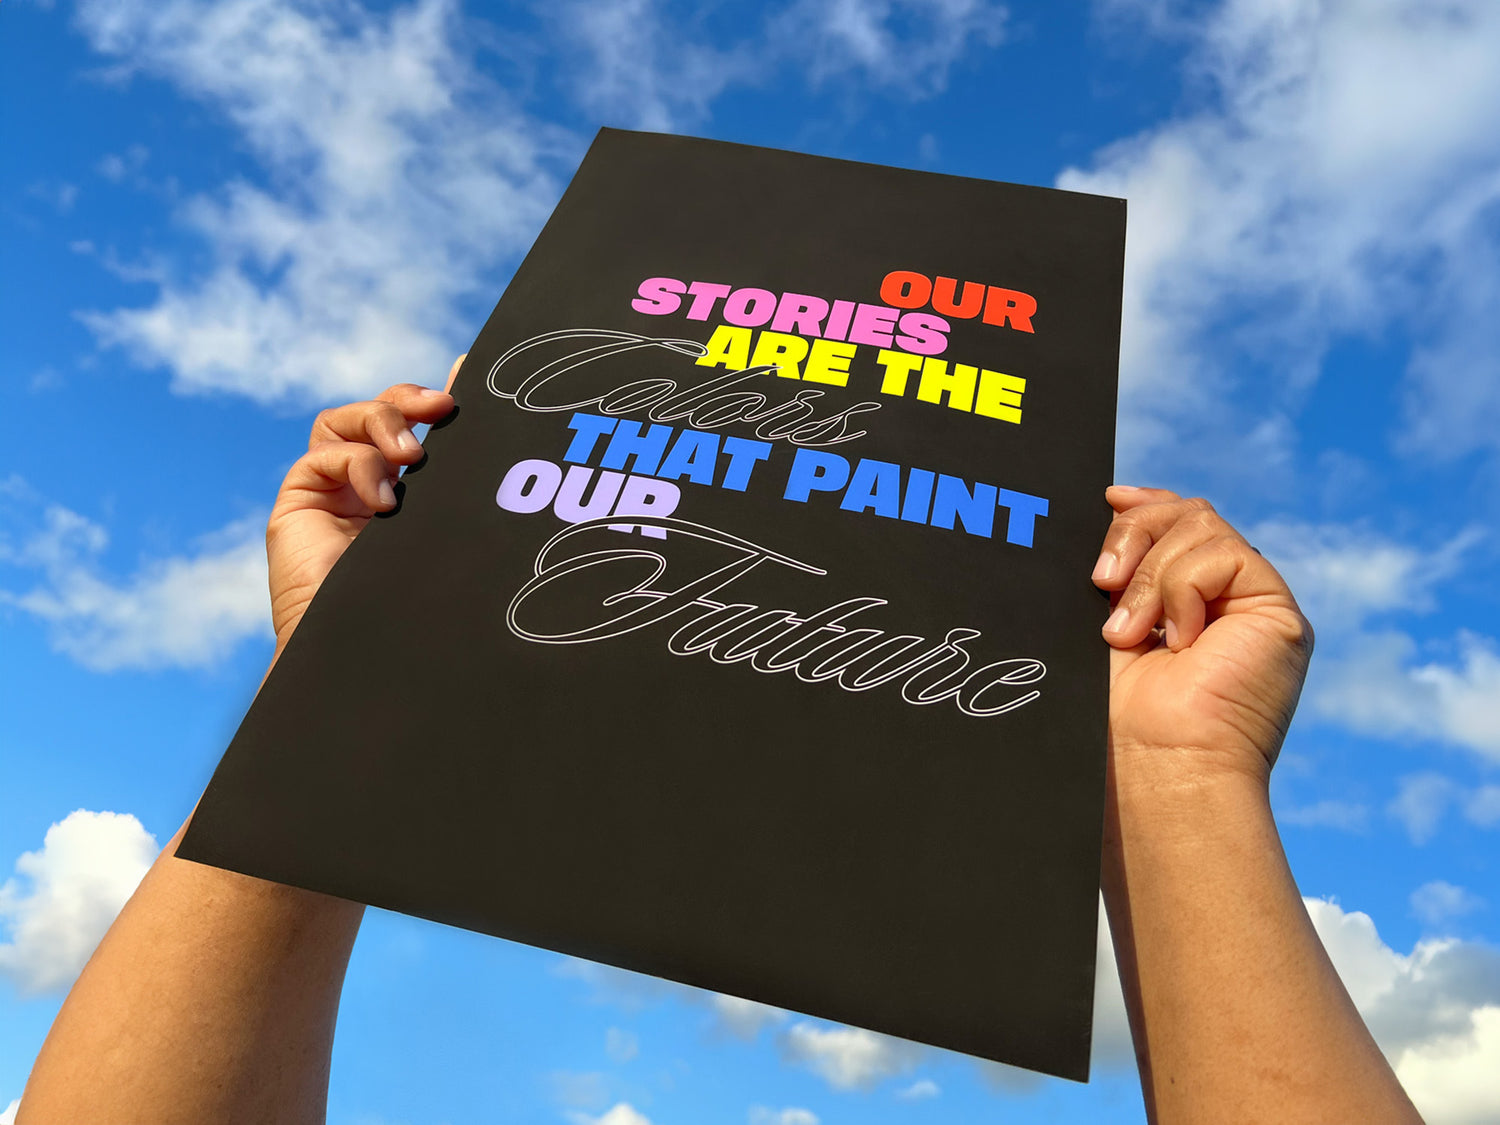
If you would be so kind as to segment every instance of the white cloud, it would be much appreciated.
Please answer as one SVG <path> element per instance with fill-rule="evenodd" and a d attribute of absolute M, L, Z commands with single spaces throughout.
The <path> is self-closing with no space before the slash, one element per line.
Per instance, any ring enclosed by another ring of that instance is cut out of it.
<path fill-rule="evenodd" d="M 132 576 L 120 581 L 101 575 L 98 561 L 109 540 L 103 528 L 82 516 L 58 505 L 46 505 L 31 534 L 19 542 L 0 541 L 0 562 L 42 571 L 45 581 L 24 594 L 0 589 L 0 604 L 10 604 L 48 623 L 53 647 L 94 671 L 209 666 L 250 636 L 270 635 L 270 613 L 262 516 L 241 519 L 199 540 L 193 553 L 144 562 Z"/>
<path fill-rule="evenodd" d="M 775 62 L 755 55 L 748 40 L 721 49 L 702 39 L 700 30 L 672 20 L 667 5 L 657 0 L 575 0 L 549 9 L 558 29 L 582 55 L 573 75 L 572 91 L 584 107 L 608 120 L 652 131 L 671 131 L 706 119 L 711 102 L 729 86 L 764 78 Z"/>
<path fill-rule="evenodd" d="M 742 1040 L 753 1040 L 764 1028 L 784 1022 L 787 1018 L 787 1013 L 781 1009 L 754 1001 L 728 995 L 715 993 L 708 998 L 714 1017 L 714 1030 Z"/>
<path fill-rule="evenodd" d="M 1467 797 L 1465 804 L 1465 814 L 1470 821 L 1482 827 L 1493 827 L 1500 824 L 1500 785 L 1491 784 L 1480 787 Z"/>
<path fill-rule="evenodd" d="M 546 1077 L 554 1101 L 563 1107 L 575 1110 L 594 1110 L 603 1108 L 609 1101 L 607 1079 L 601 1072 L 554 1071 Z"/>
<path fill-rule="evenodd" d="M 1471 823 L 1480 828 L 1493 828 L 1500 824 L 1500 786 L 1486 785 L 1470 790 L 1444 775 L 1429 771 L 1404 777 L 1399 780 L 1396 794 L 1387 806 L 1388 814 L 1404 826 L 1413 843 L 1424 844 L 1431 839 L 1448 813 L 1456 809 Z"/>
<path fill-rule="evenodd" d="M 844 1027 L 822 1028 L 807 1022 L 798 1022 L 790 1027 L 781 1038 L 780 1045 L 783 1053 L 790 1061 L 808 1068 L 837 1090 L 867 1090 L 890 1078 L 907 1073 L 916 1066 L 923 1053 L 923 1048 L 917 1044 L 882 1035 L 863 1029 Z"/>
<path fill-rule="evenodd" d="M 1423 662 L 1417 657 L 1413 641 L 1404 634 L 1389 632 L 1367 634 L 1335 663 L 1325 665 L 1312 685 L 1312 704 L 1319 713 L 1358 732 L 1379 736 L 1441 741 L 1469 749 L 1489 761 L 1500 762 L 1500 656 L 1493 641 L 1467 632 L 1458 635 L 1456 660 Z"/>
<path fill-rule="evenodd" d="M 628 1011 L 636 1011 L 659 1002 L 671 995 L 693 996 L 697 991 L 679 984 L 645 974 L 572 957 L 564 957 L 553 970 L 561 977 L 581 981 L 591 988 L 590 1001 L 596 1003 L 612 1003 Z"/>
<path fill-rule="evenodd" d="M 207 273 L 170 272 L 150 305 L 84 315 L 101 343 L 122 348 L 137 363 L 168 368 L 179 392 L 229 390 L 262 401 L 318 402 L 362 397 L 390 383 L 441 373 L 472 331 L 456 307 L 464 298 L 493 295 L 496 267 L 530 243 L 557 191 L 548 160 L 577 151 L 575 140 L 528 120 L 476 74 L 460 46 L 465 37 L 452 0 L 420 0 L 383 13 L 298 0 L 81 0 L 75 21 L 96 51 L 118 62 L 120 72 L 160 78 L 224 115 L 238 130 L 275 190 L 240 180 L 187 200 L 177 218 L 213 252 Z"/>
<path fill-rule="evenodd" d="M 0 1125 L 14 1125 L 16 1114 L 20 1103 L 19 1098 L 11 1101 L 5 1110 L 0 1113 Z"/>
<path fill-rule="evenodd" d="M 628 1103 L 622 1102 L 615 1105 L 600 1116 L 596 1117 L 580 1113 L 571 1113 L 568 1119 L 576 1125 L 652 1125 L 649 1119 Z"/>
<path fill-rule="evenodd" d="M 1484 907 L 1483 900 L 1462 887 L 1440 880 L 1425 883 L 1413 892 L 1409 899 L 1413 914 L 1421 921 L 1431 927 L 1437 927 Z"/>
<path fill-rule="evenodd" d="M 1332 902 L 1307 898 L 1306 905 L 1317 930 L 1351 996 L 1406 1089 L 1430 1125 L 1465 1125 L 1500 1121 L 1500 1087 L 1492 1079 L 1500 1069 L 1500 950 L 1476 943 L 1442 939 L 1420 941 L 1410 954 L 1400 954 L 1382 942 L 1370 917 L 1360 912 L 1346 912 Z"/>
<path fill-rule="evenodd" d="M 122 153 L 110 153 L 101 158 L 96 167 L 99 174 L 106 179 L 118 183 L 140 172 L 149 157 L 149 150 L 142 144 L 132 144 Z"/>
<path fill-rule="evenodd" d="M 153 861 L 159 849 L 156 841 L 132 815 L 77 810 L 49 828 L 40 851 L 23 853 L 15 863 L 15 876 L 0 886 L 0 919 L 11 938 L 0 946 L 0 974 L 10 980 L 23 995 L 65 990 L 74 980 L 115 917 Z"/>
<path fill-rule="evenodd" d="M 1474 1010 L 1471 1031 L 1437 1039 L 1405 1051 L 1397 1067 L 1398 1077 L 1429 1125 L 1495 1125 L 1500 1122 L 1500 1097 L 1495 1076 L 1500 1070 L 1500 1005 L 1490 1005 Z"/>
<path fill-rule="evenodd" d="M 556 28 L 579 55 L 569 88 L 586 108 L 606 119 L 649 130 L 673 131 L 707 119 L 712 102 L 731 87 L 770 84 L 790 73 L 818 87 L 841 80 L 915 99 L 936 94 L 946 86 L 951 69 L 972 49 L 997 46 L 1004 38 L 1006 8 L 989 0 L 800 0 L 768 9 L 761 27 L 747 28 L 743 19 L 710 29 L 711 11 L 674 5 L 668 0 L 575 0 L 549 9 Z"/>
<path fill-rule="evenodd" d="M 940 1096 L 941 1090 L 937 1083 L 930 1079 L 922 1078 L 897 1092 L 897 1097 L 903 1100 L 925 1100 Z"/>
<path fill-rule="evenodd" d="M 762 1106 L 756 1106 L 751 1108 L 748 1114 L 749 1125 L 819 1125 L 820 1121 L 819 1117 L 811 1111 L 801 1107 L 787 1107 L 779 1110 L 775 1110 Z"/>
<path fill-rule="evenodd" d="M 1246 538 L 1277 566 L 1315 627 L 1321 632 L 1354 628 L 1375 614 L 1398 611 L 1423 612 L 1434 609 L 1433 590 L 1459 570 L 1466 553 L 1483 537 L 1479 529 L 1469 529 L 1430 550 L 1394 541 L 1368 528 L 1339 524 L 1319 524 L 1280 520 L 1263 522 L 1246 530 Z"/>
<path fill-rule="evenodd" d="M 1122 436 L 1127 463 L 1170 452 L 1192 420 L 1193 449 L 1222 462 L 1231 440 L 1259 451 L 1264 471 L 1287 449 L 1287 392 L 1313 379 L 1329 340 L 1345 334 L 1373 335 L 1398 325 L 1416 338 L 1406 424 L 1413 447 L 1446 455 L 1495 442 L 1500 428 L 1500 384 L 1489 377 L 1493 341 L 1485 309 L 1493 307 L 1500 270 L 1488 210 L 1500 194 L 1500 138 L 1490 125 L 1500 111 L 1500 7 L 1487 0 L 1280 0 L 1224 0 L 1198 21 L 1163 17 L 1176 6 L 1143 0 L 1114 7 L 1140 9 L 1150 26 L 1190 37 L 1190 84 L 1204 106 L 1100 151 L 1089 168 L 1064 171 L 1058 186 L 1129 198 L 1130 223 L 1122 367 Z M 1235 390 L 1254 396 L 1253 420 L 1229 435 L 1204 420 Z M 1237 382 L 1234 360 L 1254 360 L 1255 384 Z"/>
<path fill-rule="evenodd" d="M 616 1027 L 611 1027 L 606 1030 L 605 1051 L 608 1058 L 615 1063 L 625 1063 L 635 1058 L 639 1053 L 639 1040 L 634 1034 Z"/>
<path fill-rule="evenodd" d="M 27 187 L 27 194 L 45 203 L 59 213 L 64 215 L 72 211 L 79 194 L 78 185 L 63 181 L 42 180 L 33 183 Z"/>
<path fill-rule="evenodd" d="M 1333 799 L 1324 799 L 1308 805 L 1278 809 L 1276 816 L 1277 822 L 1299 827 L 1329 828 L 1350 832 L 1362 832 L 1368 827 L 1369 810 L 1365 805 Z"/>
<path fill-rule="evenodd" d="M 1446 776 L 1430 772 L 1403 777 L 1398 783 L 1397 792 L 1387 807 L 1388 813 L 1403 825 L 1413 843 L 1420 845 L 1430 840 L 1460 792 L 1459 786 Z"/>
<path fill-rule="evenodd" d="M 876 88 L 886 87 L 916 98 L 942 92 L 952 68 L 974 45 L 993 48 L 1004 40 L 1008 12 L 1003 5 L 984 0 L 799 0 L 771 20 L 771 40 L 792 57 L 806 57 L 810 79 L 816 84 L 851 75 Z"/>

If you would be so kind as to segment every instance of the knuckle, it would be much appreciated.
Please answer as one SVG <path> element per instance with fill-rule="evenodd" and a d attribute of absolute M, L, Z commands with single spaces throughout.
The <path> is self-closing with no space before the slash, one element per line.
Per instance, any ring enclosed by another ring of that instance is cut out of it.
<path fill-rule="evenodd" d="M 1197 529 L 1208 532 L 1217 532 L 1223 523 L 1221 519 L 1211 506 L 1193 508 L 1185 518 L 1185 522 Z"/>

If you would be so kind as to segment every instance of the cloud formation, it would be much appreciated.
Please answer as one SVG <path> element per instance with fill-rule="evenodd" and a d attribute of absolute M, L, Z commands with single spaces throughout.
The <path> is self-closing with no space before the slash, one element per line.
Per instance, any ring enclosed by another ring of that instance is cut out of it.
<path fill-rule="evenodd" d="M 1364 636 L 1335 662 L 1325 665 L 1312 687 L 1311 702 L 1316 712 L 1354 731 L 1375 737 L 1441 741 L 1464 748 L 1493 763 L 1500 763 L 1500 650 L 1491 639 L 1467 632 L 1460 633 L 1452 647 L 1457 651 L 1448 659 L 1423 659 L 1414 641 L 1404 633 L 1385 631 Z"/>
<path fill-rule="evenodd" d="M 0 945 L 0 973 L 25 996 L 68 989 L 157 855 L 158 844 L 133 815 L 77 810 L 49 828 L 40 851 L 23 853 L 15 863 L 15 875 L 0 886 L 0 925 L 10 938 Z"/>
<path fill-rule="evenodd" d="M 580 1113 L 569 1114 L 569 1120 L 575 1125 L 652 1125 L 650 1120 L 628 1103 L 619 1102 L 601 1115 L 596 1117 Z"/>
<path fill-rule="evenodd" d="M 1405 776 L 1399 780 L 1396 794 L 1387 806 L 1387 813 L 1402 825 L 1413 843 L 1420 845 L 1430 841 L 1450 811 L 1458 810 L 1469 823 L 1481 828 L 1493 828 L 1500 824 L 1500 785 L 1488 784 L 1469 789 L 1444 775 L 1428 771 Z"/>
<path fill-rule="evenodd" d="M 481 287 L 489 294 L 498 268 L 530 243 L 559 190 L 551 164 L 578 151 L 576 140 L 528 118 L 476 72 L 460 45 L 464 38 L 452 0 L 422 0 L 378 14 L 356 5 L 333 6 L 295 0 L 81 0 L 75 22 L 95 51 L 118 64 L 118 73 L 161 79 L 225 117 L 239 133 L 270 187 L 238 179 L 186 200 L 177 217 L 212 253 L 206 273 L 176 267 L 159 280 L 156 300 L 145 306 L 87 313 L 84 320 L 103 344 L 121 349 L 140 366 L 167 368 L 178 392 L 229 391 L 263 402 L 323 403 L 364 397 L 393 382 L 439 376 L 473 331 L 458 306 Z"/>
<path fill-rule="evenodd" d="M 1448 938 L 1421 940 L 1409 954 L 1400 954 L 1382 942 L 1370 917 L 1324 900 L 1306 899 L 1310 916 L 1347 989 L 1402 1083 L 1430 1125 L 1467 1125 L 1500 1121 L 1500 1088 L 1492 1079 L 1500 1069 L 1500 951 L 1487 945 Z"/>
<path fill-rule="evenodd" d="M 1444 458 L 1500 442 L 1500 383 L 1492 378 L 1493 338 L 1487 313 L 1500 293 L 1500 248 L 1489 212 L 1500 196 L 1500 137 L 1489 125 L 1500 113 L 1500 8 L 1486 0 L 1282 0 L 1224 0 L 1203 16 L 1162 0 L 1116 0 L 1112 9 L 1142 14 L 1147 28 L 1184 37 L 1190 46 L 1189 83 L 1198 108 L 1101 150 L 1090 165 L 1061 173 L 1059 187 L 1127 197 L 1131 202 L 1122 363 L 1122 455 L 1128 465 L 1171 454 L 1190 432 L 1186 459 L 1223 464 L 1226 448 L 1256 453 L 1262 470 L 1272 470 L 1289 445 L 1288 396 L 1314 379 L 1329 341 L 1343 335 L 1372 336 L 1395 325 L 1413 335 L 1403 432 L 1409 450 Z"/>
<path fill-rule="evenodd" d="M 925 1049 L 917 1044 L 853 1027 L 822 1027 L 803 1021 L 792 1025 L 780 1039 L 781 1052 L 788 1061 L 805 1067 L 822 1078 L 835 1090 L 868 1090 L 890 1078 L 909 1073 L 921 1059 Z"/>
<path fill-rule="evenodd" d="M 0 561 L 26 572 L 41 571 L 43 581 L 22 593 L 0 587 L 0 604 L 12 605 L 47 624 L 53 648 L 93 671 L 211 666 L 226 657 L 241 642 L 253 636 L 270 636 L 270 612 L 262 516 L 246 517 L 200 539 L 189 554 L 145 561 L 129 578 L 114 579 L 101 572 L 100 558 L 109 541 L 104 528 L 63 506 L 41 503 L 22 483 L 12 481 L 10 495 L 22 497 L 12 510 L 17 522 L 32 522 L 33 528 L 16 541 L 0 538 Z"/>
<path fill-rule="evenodd" d="M 810 1110 L 799 1107 L 787 1107 L 777 1110 L 762 1106 L 753 1106 L 748 1113 L 748 1125 L 820 1125 L 820 1118 Z"/>

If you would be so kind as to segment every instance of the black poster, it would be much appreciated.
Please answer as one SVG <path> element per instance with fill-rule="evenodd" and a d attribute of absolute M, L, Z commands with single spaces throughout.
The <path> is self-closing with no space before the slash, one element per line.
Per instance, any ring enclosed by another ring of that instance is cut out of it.
<path fill-rule="evenodd" d="M 428 461 L 407 475 L 400 510 L 369 525 L 332 572 L 219 765 L 180 851 L 188 858 L 1072 1079 L 1088 1074 L 1107 703 L 1106 605 L 1088 578 L 1109 518 L 1102 494 L 1111 479 L 1125 207 L 1114 199 L 895 169 L 687 138 L 603 130 L 469 354 L 454 389 L 459 411 L 427 437 Z M 442 609 L 421 616 L 393 610 L 414 584 Z"/>

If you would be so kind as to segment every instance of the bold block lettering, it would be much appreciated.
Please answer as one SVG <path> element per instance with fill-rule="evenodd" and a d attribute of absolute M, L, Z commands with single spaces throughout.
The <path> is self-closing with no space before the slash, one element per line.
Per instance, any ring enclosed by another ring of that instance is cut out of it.
<path fill-rule="evenodd" d="M 856 308 L 856 303 L 845 300 L 835 300 L 830 311 L 828 321 L 823 333 L 825 338 L 841 341 L 847 339 L 850 323 Z"/>
<path fill-rule="evenodd" d="M 900 465 L 869 459 L 861 459 L 856 465 L 840 507 L 846 510 L 860 512 L 871 508 L 877 515 L 893 518 L 898 517 L 900 502 Z"/>
<path fill-rule="evenodd" d="M 618 423 L 600 461 L 600 467 L 608 469 L 627 469 L 626 460 L 634 461 L 629 468 L 636 473 L 655 475 L 674 430 L 667 425 L 653 425 L 642 435 L 640 422 L 622 419 Z"/>
<path fill-rule="evenodd" d="M 900 518 L 905 521 L 923 524 L 927 523 L 933 492 L 936 474 L 931 471 L 912 467 L 909 472 Z"/>
<path fill-rule="evenodd" d="M 685 284 L 677 279 L 659 277 L 643 280 L 638 289 L 639 296 L 631 301 L 631 307 L 638 312 L 654 315 L 664 315 L 676 312 L 681 307 L 681 296 L 686 290 Z"/>
<path fill-rule="evenodd" d="M 842 488 L 849 478 L 850 466 L 847 460 L 835 454 L 816 451 L 805 447 L 798 449 L 788 476 L 784 499 L 805 503 L 812 491 L 836 491 Z"/>
<path fill-rule="evenodd" d="M 628 477 L 619 493 L 619 498 L 611 515 L 618 517 L 625 516 L 669 516 L 676 508 L 680 500 L 680 488 L 670 483 L 639 476 Z M 640 526 L 642 536 L 660 539 L 666 539 L 666 529 Z M 628 532 L 638 525 L 625 524 L 619 525 L 611 524 L 609 529 Z"/>
<path fill-rule="evenodd" d="M 935 280 L 932 291 L 932 308 L 937 313 L 962 319 L 973 319 L 979 315 L 986 299 L 986 288 L 982 283 L 964 282 L 961 297 L 955 297 L 955 291 L 959 284 L 955 278 L 939 277 Z"/>
<path fill-rule="evenodd" d="M 808 355 L 809 343 L 798 336 L 763 330 L 758 336 L 749 366 L 754 367 L 766 366 L 776 367 L 778 376 L 796 379 L 800 377 L 799 364 Z"/>
<path fill-rule="evenodd" d="M 1008 543 L 1031 548 L 1033 544 L 1035 519 L 1046 517 L 1049 511 L 1048 499 L 1006 489 L 999 489 L 997 503 L 1008 508 L 1010 513 L 1007 526 L 1006 539 Z"/>
<path fill-rule="evenodd" d="M 803 372 L 803 381 L 846 386 L 849 378 L 849 365 L 857 350 L 857 345 L 824 339 L 816 339 L 812 343 Z"/>
<path fill-rule="evenodd" d="M 721 325 L 716 327 L 707 345 L 707 353 L 695 361 L 696 365 L 709 366 L 723 365 L 733 370 L 742 370 L 749 367 L 749 350 L 752 333 L 746 329 Z"/>
<path fill-rule="evenodd" d="M 723 438 L 723 450 L 731 458 L 720 487 L 737 491 L 745 491 L 752 471 L 757 463 L 768 458 L 772 450 L 771 443 L 731 436 Z"/>
<path fill-rule="evenodd" d="M 992 485 L 977 483 L 970 488 L 963 479 L 940 473 L 937 482 L 930 522 L 932 526 L 954 529 L 956 517 L 968 533 L 990 538 L 993 530 L 993 519 L 997 504 L 997 488 Z"/>
<path fill-rule="evenodd" d="M 1025 389 L 1026 379 L 986 369 L 982 371 L 974 411 L 978 414 L 1018 424 L 1021 420 L 1021 396 Z"/>
<path fill-rule="evenodd" d="M 694 299 L 686 315 L 686 319 L 699 320 L 707 320 L 711 314 L 714 305 L 718 299 L 728 296 L 731 291 L 731 286 L 696 281 L 687 287 L 687 292 L 693 295 Z"/>
<path fill-rule="evenodd" d="M 939 355 L 946 349 L 948 341 L 946 334 L 951 326 L 941 317 L 928 313 L 907 312 L 900 317 L 899 324 L 901 334 L 895 335 L 894 342 L 898 347 L 920 355 Z"/>
<path fill-rule="evenodd" d="M 892 271 L 883 279 L 880 290 L 880 299 L 886 305 L 901 309 L 917 309 L 926 305 L 932 290 L 932 283 L 925 275 L 910 271 Z"/>
<path fill-rule="evenodd" d="M 1012 328 L 1029 333 L 1034 332 L 1030 319 L 1038 309 L 1036 299 L 1026 293 L 990 286 L 988 290 L 983 319 L 984 323 L 1003 326 L 1009 321 Z"/>
<path fill-rule="evenodd" d="M 853 322 L 848 335 L 848 341 L 857 344 L 867 344 L 882 347 L 892 346 L 895 325 L 898 314 L 896 310 L 877 305 L 862 304 L 855 311 Z"/>
<path fill-rule="evenodd" d="M 881 393 L 902 396 L 906 393 L 908 378 L 912 373 L 923 366 L 923 357 L 896 351 L 882 349 L 877 356 L 877 362 L 886 369 L 880 389 Z"/>
<path fill-rule="evenodd" d="M 722 316 L 727 323 L 744 327 L 758 327 L 765 324 L 774 313 L 777 304 L 775 295 L 766 290 L 757 288 L 743 288 L 735 290 L 725 301 Z"/>
<path fill-rule="evenodd" d="M 547 460 L 533 459 L 516 463 L 506 473 L 497 491 L 496 498 L 497 505 L 504 510 L 524 514 L 531 514 L 542 510 L 550 504 L 557 491 L 563 475 L 561 467 Z"/>
<path fill-rule="evenodd" d="M 956 363 L 951 374 L 947 372 L 947 361 L 929 358 L 924 361 L 917 397 L 920 401 L 939 403 L 947 395 L 947 405 L 952 408 L 967 411 L 972 409 L 978 373 L 978 369 L 974 366 Z"/>
<path fill-rule="evenodd" d="M 717 434 L 685 429 L 678 436 L 667 453 L 655 475 L 672 480 L 680 480 L 685 476 L 692 482 L 704 485 L 713 485 L 716 470 L 720 439 Z"/>
<path fill-rule="evenodd" d="M 815 296 L 783 292 L 770 325 L 771 329 L 778 332 L 797 333 L 806 336 L 817 337 L 821 335 L 821 322 L 830 310 L 827 301 Z"/>
<path fill-rule="evenodd" d="M 556 515 L 565 522 L 576 523 L 608 515 L 615 503 L 625 477 L 619 473 L 599 471 L 588 499 L 584 501 L 584 495 L 595 475 L 595 470 L 576 465 L 569 468 L 558 489 L 553 508 Z"/>
<path fill-rule="evenodd" d="M 613 432 L 617 419 L 584 413 L 573 413 L 567 428 L 574 430 L 575 434 L 564 455 L 564 460 L 575 463 L 586 464 L 592 456 L 599 437 Z"/>

